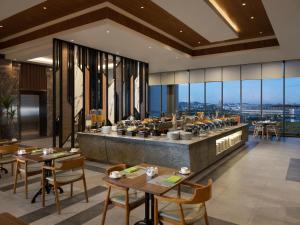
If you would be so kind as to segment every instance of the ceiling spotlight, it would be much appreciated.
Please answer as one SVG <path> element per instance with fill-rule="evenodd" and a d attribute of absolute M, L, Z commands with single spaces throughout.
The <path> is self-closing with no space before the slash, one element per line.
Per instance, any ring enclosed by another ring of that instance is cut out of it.
<path fill-rule="evenodd" d="M 110 30 L 106 30 L 106 33 L 109 34 L 110 32 Z"/>
<path fill-rule="evenodd" d="M 260 30 L 259 34 L 263 34 L 262 30 L 261 32 Z"/>
<path fill-rule="evenodd" d="M 246 3 L 242 3 L 242 6 L 246 6 Z"/>
<path fill-rule="evenodd" d="M 182 30 L 178 31 L 181 33 L 184 31 Z"/>
<path fill-rule="evenodd" d="M 144 9 L 144 6 L 139 7 L 142 9 Z"/>
<path fill-rule="evenodd" d="M 253 20 L 254 18 L 254 16 L 249 17 Z"/>
<path fill-rule="evenodd" d="M 198 45 L 199 44 L 202 42 L 198 41 Z"/>
<path fill-rule="evenodd" d="M 45 6 L 42 8 L 45 10 L 47 10 L 47 7 Z"/>
<path fill-rule="evenodd" d="M 3 25 L 0 25 L 0 28 L 3 28 Z"/>

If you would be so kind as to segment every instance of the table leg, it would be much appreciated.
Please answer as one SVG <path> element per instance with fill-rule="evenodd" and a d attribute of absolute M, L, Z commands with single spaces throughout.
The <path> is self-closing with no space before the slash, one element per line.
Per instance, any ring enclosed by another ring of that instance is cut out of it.
<path fill-rule="evenodd" d="M 139 221 L 134 224 L 136 225 L 153 225 L 154 221 L 154 198 L 153 194 L 145 193 L 145 216 L 144 220 Z M 164 225 L 163 224 L 160 220 L 159 223 L 160 225 Z M 151 217 L 150 215 L 151 212 Z"/>

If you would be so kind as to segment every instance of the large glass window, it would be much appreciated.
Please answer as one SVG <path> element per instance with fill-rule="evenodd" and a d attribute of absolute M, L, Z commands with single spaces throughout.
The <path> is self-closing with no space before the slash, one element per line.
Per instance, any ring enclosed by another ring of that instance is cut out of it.
<path fill-rule="evenodd" d="M 149 86 L 149 114 L 150 116 L 154 116 L 159 117 L 160 115 L 160 103 L 161 89 L 161 85 L 152 85 L 154 86 Z"/>
<path fill-rule="evenodd" d="M 293 135 L 300 135 L 300 97 L 299 93 L 300 87 L 300 77 L 296 77 L 294 78 L 286 78 L 285 81 L 285 120 L 286 126 L 285 130 L 286 134 Z"/>
<path fill-rule="evenodd" d="M 167 113 L 167 106 L 168 90 L 168 86 L 166 85 L 162 85 L 161 95 L 163 96 L 161 96 L 162 102 L 162 107 L 161 111 L 164 113 Z"/>
<path fill-rule="evenodd" d="M 215 114 L 217 110 L 219 113 L 221 110 L 222 100 L 221 102 L 222 90 L 222 83 L 220 82 L 208 82 L 210 83 L 206 83 L 206 113 L 209 114 Z"/>
<path fill-rule="evenodd" d="M 205 110 L 204 92 L 204 83 L 194 83 L 190 84 L 190 111 L 193 115 L 194 114 L 197 112 L 204 112 Z"/>
<path fill-rule="evenodd" d="M 262 80 L 263 87 L 262 88 L 262 115 L 264 120 L 270 120 L 275 121 L 282 122 L 283 118 L 283 78 L 279 79 L 266 79 Z"/>
<path fill-rule="evenodd" d="M 179 84 L 175 86 L 176 90 L 176 111 L 179 112 L 188 112 L 189 96 L 189 84 Z"/>
<path fill-rule="evenodd" d="M 227 115 L 236 115 L 240 114 L 240 107 L 241 109 L 240 100 L 240 80 L 235 80 L 237 81 L 227 81 L 223 82 L 223 112 Z"/>
<path fill-rule="evenodd" d="M 261 120 L 261 80 L 243 80 L 242 83 L 242 121 L 245 122 L 251 123 L 253 121 Z"/>

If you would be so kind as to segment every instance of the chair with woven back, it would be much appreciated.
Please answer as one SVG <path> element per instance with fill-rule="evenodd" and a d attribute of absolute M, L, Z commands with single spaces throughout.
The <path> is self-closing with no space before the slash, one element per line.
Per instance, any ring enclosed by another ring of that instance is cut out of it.
<path fill-rule="evenodd" d="M 106 217 L 108 206 L 111 204 L 118 207 L 124 208 L 126 212 L 125 225 L 129 225 L 129 219 L 130 213 L 131 211 L 144 203 L 144 194 L 145 193 L 127 188 L 125 188 L 121 187 L 107 183 L 108 187 L 108 191 L 106 199 L 103 213 L 102 218 L 101 225 L 104 225 Z M 119 164 L 112 167 L 108 168 L 106 172 L 108 176 L 113 171 L 121 171 L 127 168 L 125 164 Z"/>
<path fill-rule="evenodd" d="M 208 184 L 204 186 L 204 185 L 197 184 L 186 181 L 181 184 L 190 188 L 193 190 L 193 195 L 189 198 L 182 198 L 179 185 L 178 192 L 177 197 L 163 196 L 154 196 L 154 215 L 154 225 L 158 225 L 161 221 L 169 223 L 176 225 L 192 225 L 201 220 L 204 219 L 206 225 L 209 225 L 207 211 L 205 203 L 212 197 L 212 181 L 213 180 L 209 179 Z M 158 211 L 158 202 L 164 202 L 169 203 Z"/>
<path fill-rule="evenodd" d="M 6 171 L 4 172 L 7 173 L 7 169 L 2 166 L 5 165 L 10 164 L 11 166 L 11 171 L 12 177 L 14 174 L 14 165 L 16 161 L 15 157 L 13 155 L 18 149 L 19 148 L 19 144 L 9 144 L 5 145 L 1 145 L 0 148 L 0 170 Z M 1 178 L 1 174 L 0 176 Z"/>
<path fill-rule="evenodd" d="M 42 167 L 43 163 L 33 163 L 21 158 L 22 157 L 18 157 L 17 156 L 16 161 L 15 171 L 14 184 L 13 192 L 15 195 L 17 186 L 18 179 L 18 175 L 24 176 L 25 190 L 25 196 L 27 200 L 28 198 L 28 178 L 42 173 Z M 26 152 L 30 152 L 38 148 L 34 147 L 27 147 L 25 148 L 24 148 Z"/>
<path fill-rule="evenodd" d="M 51 185 L 52 185 L 54 190 L 55 196 L 56 206 L 59 215 L 61 213 L 61 209 L 59 197 L 59 187 L 70 184 L 71 196 L 72 198 L 73 194 L 73 183 L 82 180 L 83 182 L 84 190 L 85 194 L 86 202 L 88 202 L 88 197 L 86 181 L 85 175 L 84 166 L 85 157 L 81 156 L 75 158 L 69 158 L 65 160 L 60 161 L 51 166 L 43 166 L 42 171 L 42 187 L 45 187 L 46 182 Z M 42 188 L 42 206 L 45 207 L 45 188 Z M 45 176 L 48 172 L 52 176 Z"/>

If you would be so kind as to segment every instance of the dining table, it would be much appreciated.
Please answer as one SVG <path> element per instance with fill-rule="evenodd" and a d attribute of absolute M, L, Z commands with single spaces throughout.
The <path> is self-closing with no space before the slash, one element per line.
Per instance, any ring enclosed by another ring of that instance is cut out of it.
<path fill-rule="evenodd" d="M 54 161 L 60 159 L 71 156 L 81 154 L 79 151 L 74 152 L 70 151 L 70 148 L 52 148 L 53 150 L 54 151 L 48 154 L 44 154 L 44 152 L 45 148 L 36 148 L 31 151 L 21 155 L 15 153 L 15 157 L 20 159 L 21 160 L 30 162 L 35 163 L 42 163 L 46 166 L 52 166 Z M 47 179 L 46 179 L 44 183 L 44 187 L 42 187 L 38 190 L 34 196 L 31 201 L 31 203 L 35 203 L 38 196 L 42 194 L 42 188 L 46 188 L 45 189 L 48 195 L 49 194 L 53 188 L 51 184 L 49 183 Z M 45 173 L 45 177 L 50 177 L 52 176 L 52 172 L 50 170 L 46 170 Z M 62 192 L 63 194 L 63 189 L 60 187 L 58 188 L 61 194 Z"/>
<path fill-rule="evenodd" d="M 145 214 L 144 219 L 136 222 L 135 225 L 154 225 L 154 195 L 160 196 L 181 184 L 181 183 L 190 178 L 193 174 L 191 171 L 188 175 L 183 175 L 179 173 L 179 169 L 164 167 L 156 165 L 143 163 L 133 167 L 139 168 L 136 172 L 128 174 L 124 174 L 121 178 L 110 178 L 109 176 L 105 176 L 102 180 L 110 184 L 124 188 L 135 189 L 133 190 L 141 191 L 145 193 Z M 149 167 L 157 168 L 157 174 L 151 177 L 146 174 L 147 168 L 151 168 Z M 166 182 L 166 180 L 172 176 L 180 177 L 179 181 L 173 182 Z"/>
<path fill-rule="evenodd" d="M 0 139 L 0 146 L 4 145 L 8 145 L 18 143 L 18 140 L 16 139 Z"/>
<path fill-rule="evenodd" d="M 26 223 L 12 215 L 12 214 L 5 212 L 4 213 L 0 213 L 0 224 L 7 225 L 27 225 L 27 223 Z"/>

